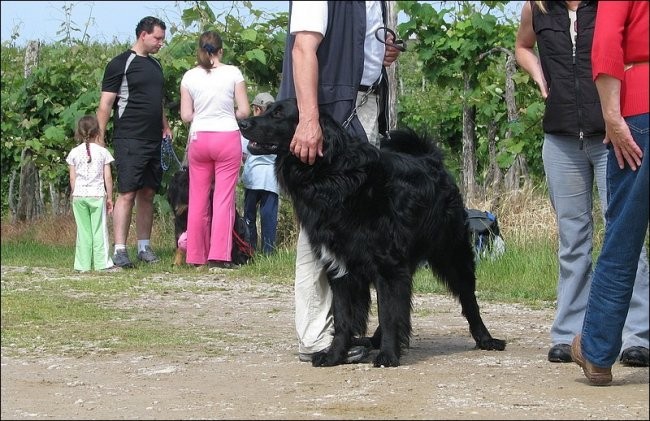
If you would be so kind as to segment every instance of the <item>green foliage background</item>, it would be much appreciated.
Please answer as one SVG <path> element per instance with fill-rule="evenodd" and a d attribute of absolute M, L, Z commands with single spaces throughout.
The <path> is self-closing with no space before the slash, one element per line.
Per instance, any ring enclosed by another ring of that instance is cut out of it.
<path fill-rule="evenodd" d="M 398 60 L 397 75 L 399 82 L 397 102 L 398 126 L 407 126 L 432 136 L 444 150 L 448 166 L 455 174 L 459 172 L 462 150 L 461 144 L 463 87 L 462 70 L 469 70 L 476 81 L 469 98 L 478 108 L 476 120 L 478 178 L 487 166 L 486 126 L 492 120 L 498 123 L 499 165 L 506 169 L 516 153 L 526 156 L 533 178 L 542 183 L 540 120 L 544 107 L 535 86 L 523 71 L 516 74 L 517 96 L 520 117 L 518 121 L 508 123 L 503 96 L 505 56 L 493 55 L 478 63 L 475 56 L 498 45 L 512 50 L 518 22 L 503 15 L 504 1 L 480 2 L 440 2 L 444 7 L 436 9 L 427 3 L 399 1 L 397 5 L 408 18 L 398 26 L 398 32 L 406 41 L 408 49 Z M 75 144 L 73 133 L 76 120 L 84 114 L 94 114 L 98 104 L 104 67 L 111 58 L 130 47 L 130 43 L 96 43 L 84 37 L 76 40 L 70 36 L 76 32 L 63 28 L 61 41 L 40 46 L 39 64 L 28 77 L 24 75 L 24 47 L 16 47 L 12 41 L 2 43 L 1 125 L 2 216 L 8 215 L 9 182 L 20 169 L 21 152 L 27 148 L 33 150 L 42 183 L 52 182 L 63 197 L 69 193 L 65 155 Z M 167 45 L 157 55 L 165 70 L 168 116 L 174 131 L 176 153 L 181 158 L 184 154 L 187 131 L 178 114 L 180 80 L 184 72 L 194 66 L 197 39 L 202 30 L 213 29 L 221 33 L 224 40 L 224 61 L 241 68 L 248 85 L 250 98 L 263 89 L 277 95 L 280 78 L 288 18 L 286 13 L 268 13 L 253 9 L 250 2 L 233 2 L 233 9 L 216 15 L 205 0 L 185 3 L 181 25 L 168 26 Z M 158 206 L 167 210 L 163 195 L 172 170 L 165 174 Z M 253 20 L 246 24 L 234 11 L 245 7 Z M 504 139 L 508 127 L 514 132 L 512 139 Z M 290 211 L 285 209 L 284 219 L 291 220 Z M 111 127 L 109 123 L 107 136 L 109 149 Z"/>

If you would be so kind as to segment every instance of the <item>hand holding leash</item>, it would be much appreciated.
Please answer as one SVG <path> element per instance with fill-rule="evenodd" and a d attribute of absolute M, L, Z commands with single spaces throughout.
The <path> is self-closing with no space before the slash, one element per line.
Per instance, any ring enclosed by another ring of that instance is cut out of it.
<path fill-rule="evenodd" d="M 394 48 L 402 52 L 406 52 L 406 45 L 403 40 L 397 38 L 396 33 L 388 27 L 380 27 L 375 31 L 375 36 L 377 40 L 386 45 Z M 393 41 L 392 43 L 385 42 L 386 34 L 392 35 Z M 384 40 L 380 37 L 379 33 L 382 29 L 384 32 Z"/>

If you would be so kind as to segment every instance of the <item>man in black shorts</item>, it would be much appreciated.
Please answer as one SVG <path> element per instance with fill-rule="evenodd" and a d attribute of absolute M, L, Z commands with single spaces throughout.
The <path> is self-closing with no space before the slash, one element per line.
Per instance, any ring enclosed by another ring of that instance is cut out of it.
<path fill-rule="evenodd" d="M 153 200 L 162 180 L 161 153 L 162 138 L 172 134 L 163 109 L 164 79 L 161 65 L 158 60 L 149 55 L 158 52 L 164 43 L 166 26 L 160 19 L 149 16 L 142 19 L 135 29 L 137 40 L 130 49 L 113 58 L 106 66 L 102 83 L 102 90 L 97 115 L 100 126 L 99 144 L 105 145 L 104 135 L 110 115 L 113 110 L 113 147 L 117 172 L 118 196 L 114 206 L 113 217 L 115 248 L 113 259 L 116 266 L 132 267 L 126 247 L 133 208 L 136 204 L 136 231 L 138 242 L 138 259 L 151 264 L 159 260 L 150 247 L 150 239 L 153 221 Z"/>

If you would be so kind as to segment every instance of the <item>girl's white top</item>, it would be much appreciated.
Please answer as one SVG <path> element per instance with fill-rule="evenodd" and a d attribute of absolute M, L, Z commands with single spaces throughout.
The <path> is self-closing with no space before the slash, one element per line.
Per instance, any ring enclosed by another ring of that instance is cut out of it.
<path fill-rule="evenodd" d="M 67 163 L 75 168 L 76 176 L 74 190 L 72 194 L 73 197 L 105 197 L 106 191 L 104 181 L 104 166 L 113 162 L 114 158 L 107 149 L 95 143 L 89 143 L 92 160 L 88 164 L 88 157 L 86 149 L 86 144 L 83 142 L 70 151 L 66 159 Z"/>

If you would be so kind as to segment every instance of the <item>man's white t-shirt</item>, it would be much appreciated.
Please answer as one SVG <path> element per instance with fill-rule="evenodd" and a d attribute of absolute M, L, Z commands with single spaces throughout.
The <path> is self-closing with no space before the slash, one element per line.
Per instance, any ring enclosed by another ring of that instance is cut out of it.
<path fill-rule="evenodd" d="M 385 45 L 377 40 L 375 36 L 377 29 L 383 26 L 381 5 L 380 1 L 366 1 L 366 33 L 364 45 L 364 70 L 361 81 L 361 85 L 372 85 L 380 78 L 385 50 Z M 291 13 L 290 34 L 303 31 L 316 32 L 324 36 L 327 32 L 328 10 L 327 1 L 294 1 L 292 4 Z M 380 37 L 385 35 L 384 31 L 379 32 Z"/>
<path fill-rule="evenodd" d="M 244 81 L 243 75 L 237 66 L 227 65 L 222 65 L 212 69 L 209 73 L 203 68 L 196 67 L 187 71 L 181 81 L 181 86 L 188 90 L 193 101 L 194 115 L 190 129 L 190 133 L 202 131 L 232 131 L 239 130 L 235 115 L 234 98 L 236 84 Z"/>

